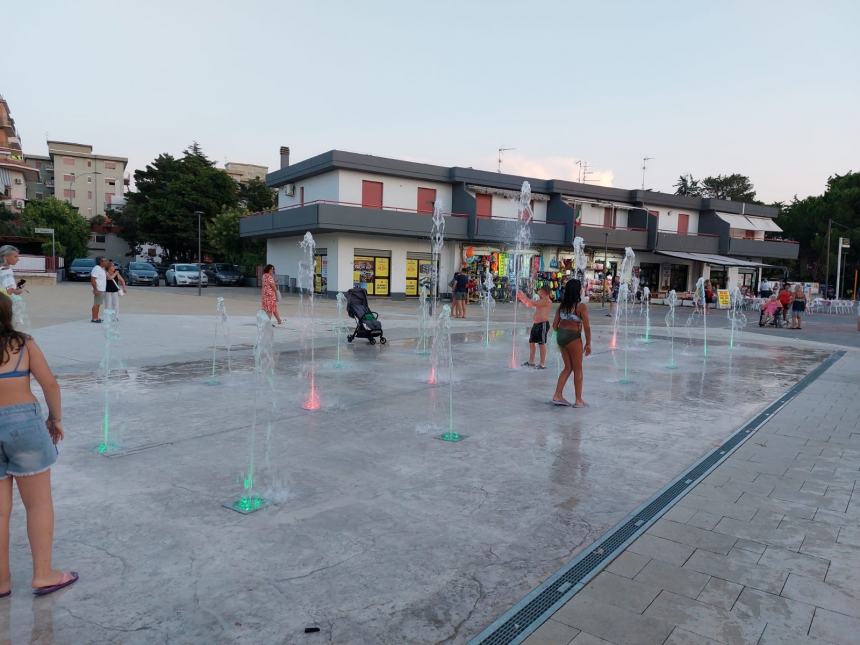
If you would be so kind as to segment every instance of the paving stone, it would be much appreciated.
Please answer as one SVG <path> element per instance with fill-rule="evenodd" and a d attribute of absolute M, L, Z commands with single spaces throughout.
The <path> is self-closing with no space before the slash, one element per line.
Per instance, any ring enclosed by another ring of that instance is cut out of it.
<path fill-rule="evenodd" d="M 818 579 L 823 581 L 830 564 L 828 560 L 777 547 L 769 546 L 759 559 L 758 564 L 779 570 L 783 570 Z"/>
<path fill-rule="evenodd" d="M 576 629 L 562 623 L 550 619 L 545 622 L 523 642 L 526 645 L 568 645 L 580 632 Z"/>
<path fill-rule="evenodd" d="M 734 549 L 740 549 L 750 551 L 759 554 L 763 554 L 767 546 L 768 545 L 755 541 L 742 539 L 738 539 L 733 548 Z"/>
<path fill-rule="evenodd" d="M 810 538 L 805 540 L 800 550 L 801 552 L 831 560 L 839 560 L 852 562 L 856 566 L 860 567 L 860 547 L 852 545 L 814 538 Z"/>
<path fill-rule="evenodd" d="M 620 645 L 641 645 L 662 644 L 674 628 L 674 624 L 664 620 L 646 616 L 612 605 L 598 603 L 577 595 L 569 603 L 557 611 L 553 617 L 556 620 L 587 633 Z"/>
<path fill-rule="evenodd" d="M 571 645 L 616 645 L 608 641 L 584 632 L 580 632 L 578 636 L 573 641 Z"/>
<path fill-rule="evenodd" d="M 685 564 L 685 568 L 710 575 L 746 586 L 775 594 L 779 594 L 785 583 L 788 573 L 757 565 L 732 561 L 728 558 L 701 550 L 697 550 Z"/>
<path fill-rule="evenodd" d="M 696 509 L 694 508 L 685 507 L 679 504 L 677 504 L 668 511 L 662 517 L 681 523 L 685 523 L 696 513 Z"/>
<path fill-rule="evenodd" d="M 695 549 L 691 546 L 652 535 L 646 533 L 640 537 L 629 546 L 627 550 L 637 554 L 673 564 L 681 565 L 691 556 Z"/>
<path fill-rule="evenodd" d="M 837 540 L 836 541 L 841 544 L 845 544 L 860 547 L 860 526 L 846 526 L 839 531 Z"/>
<path fill-rule="evenodd" d="M 673 624 L 686 630 L 724 643 L 755 643 L 763 632 L 765 621 L 742 619 L 723 609 L 681 596 L 664 590 L 645 612 L 644 616 Z"/>
<path fill-rule="evenodd" d="M 718 645 L 719 641 L 712 640 L 703 636 L 678 627 L 676 627 L 665 642 L 664 645 Z"/>
<path fill-rule="evenodd" d="M 757 506 L 745 504 L 738 504 L 718 501 L 692 495 L 687 495 L 679 505 L 685 510 L 691 510 L 690 518 L 696 512 L 701 510 L 716 515 L 729 517 L 743 521 L 750 521 L 758 510 Z M 680 523 L 686 523 L 686 519 L 682 521 L 678 519 L 669 517 L 668 514 L 664 518 L 676 521 Z"/>
<path fill-rule="evenodd" d="M 804 493 L 800 491 L 790 491 L 777 488 L 770 495 L 771 498 L 798 503 L 819 508 L 844 511 L 850 499 L 850 493 L 835 493 L 832 495 L 820 495 L 812 493 Z"/>
<path fill-rule="evenodd" d="M 774 625 L 768 624 L 757 645 L 833 645 L 833 641 L 822 639 L 784 629 Z"/>
<path fill-rule="evenodd" d="M 708 582 L 709 576 L 699 573 L 683 569 L 682 567 L 655 560 L 651 560 L 635 578 L 636 581 L 647 584 L 693 598 L 696 598 Z"/>
<path fill-rule="evenodd" d="M 695 513 L 686 523 L 693 526 L 707 530 L 713 530 L 713 529 L 722 517 L 722 515 L 716 515 L 706 511 L 700 510 Z"/>
<path fill-rule="evenodd" d="M 727 554 L 737 539 L 733 536 L 713 531 L 708 531 L 691 526 L 665 520 L 660 520 L 648 530 L 649 534 L 691 546 L 699 549 L 703 549 L 717 553 Z M 727 517 L 720 521 L 726 521 Z"/>
<path fill-rule="evenodd" d="M 795 518 L 786 517 L 779 525 L 779 529 L 784 529 L 796 531 L 802 533 L 805 539 L 810 538 L 815 538 L 823 540 L 837 541 L 837 536 L 839 532 L 839 528 L 831 525 L 810 520 L 802 520 Z"/>
<path fill-rule="evenodd" d="M 719 607 L 727 611 L 731 609 L 744 587 L 742 585 L 724 580 L 715 577 L 711 577 L 705 587 L 696 599 L 702 602 Z"/>
<path fill-rule="evenodd" d="M 640 555 L 629 550 L 626 550 L 609 564 L 606 570 L 611 573 L 629 578 L 634 578 L 651 559 L 647 556 Z"/>
<path fill-rule="evenodd" d="M 851 617 L 824 609 L 818 608 L 815 613 L 810 630 L 810 636 L 826 640 L 839 645 L 856 645 L 860 639 L 860 619 Z"/>
<path fill-rule="evenodd" d="M 769 625 L 776 625 L 790 631 L 805 635 L 809 629 L 815 609 L 812 605 L 746 587 L 741 593 L 731 611 L 732 614 L 745 619 L 755 620 L 762 619 Z"/>
<path fill-rule="evenodd" d="M 734 546 L 726 557 L 730 560 L 736 563 L 740 563 L 746 565 L 756 565 L 761 556 L 753 551 L 749 551 L 735 547 Z"/>
<path fill-rule="evenodd" d="M 578 595 L 600 603 L 611 604 L 640 613 L 650 604 L 660 591 L 660 587 L 638 580 L 634 580 L 603 571 L 592 580 L 588 584 Z"/>
<path fill-rule="evenodd" d="M 763 511 L 768 511 L 781 513 L 802 519 L 812 519 L 818 507 L 815 506 L 809 506 L 791 501 L 758 495 L 754 493 L 744 493 L 739 500 L 739 504 L 755 507 Z"/>
<path fill-rule="evenodd" d="M 860 594 L 853 594 L 821 581 L 792 573 L 790 574 L 781 594 L 785 597 L 803 602 L 836 612 L 860 618 Z"/>
<path fill-rule="evenodd" d="M 778 546 L 798 550 L 803 541 L 804 534 L 794 530 L 774 528 L 763 526 L 758 526 L 724 517 L 718 524 L 715 530 L 721 533 L 737 537 L 760 542 L 770 545 Z"/>

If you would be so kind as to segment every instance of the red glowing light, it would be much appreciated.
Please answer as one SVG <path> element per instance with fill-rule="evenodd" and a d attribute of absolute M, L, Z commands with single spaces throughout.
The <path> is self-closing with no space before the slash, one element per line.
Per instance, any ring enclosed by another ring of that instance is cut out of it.
<path fill-rule="evenodd" d="M 312 411 L 319 410 L 321 406 L 320 400 L 315 385 L 315 380 L 314 375 L 311 375 L 310 382 L 310 390 L 307 398 L 303 405 L 303 409 Z"/>
<path fill-rule="evenodd" d="M 519 367 L 518 363 L 519 363 L 515 346 L 512 350 L 512 352 L 509 364 L 509 369 L 516 369 Z"/>
<path fill-rule="evenodd" d="M 432 385 L 437 384 L 437 377 L 436 370 L 435 366 L 430 368 L 431 369 L 429 377 L 427 382 Z"/>
<path fill-rule="evenodd" d="M 610 349 L 617 349 L 618 345 L 617 344 L 617 334 L 613 332 L 609 346 Z"/>

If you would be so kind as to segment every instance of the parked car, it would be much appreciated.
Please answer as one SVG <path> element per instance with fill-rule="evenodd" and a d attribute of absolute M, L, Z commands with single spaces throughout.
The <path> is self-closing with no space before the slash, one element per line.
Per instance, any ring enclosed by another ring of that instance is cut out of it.
<path fill-rule="evenodd" d="M 201 274 L 198 264 L 171 264 L 165 274 L 166 286 L 189 286 L 198 284 L 198 278 Z M 208 279 L 204 271 L 202 277 L 201 286 L 205 287 L 208 286 Z"/>
<path fill-rule="evenodd" d="M 68 271 L 68 279 L 71 281 L 89 281 L 91 272 L 95 264 L 95 260 L 92 258 L 75 258 L 71 264 Z"/>
<path fill-rule="evenodd" d="M 243 278 L 242 273 L 236 265 L 224 263 L 212 263 L 210 264 L 204 264 L 204 272 L 207 276 L 210 282 L 219 285 L 239 285 Z"/>
<path fill-rule="evenodd" d="M 128 285 L 139 285 L 159 286 L 159 274 L 155 267 L 149 263 L 145 262 L 130 262 L 122 271 L 124 277 Z"/>

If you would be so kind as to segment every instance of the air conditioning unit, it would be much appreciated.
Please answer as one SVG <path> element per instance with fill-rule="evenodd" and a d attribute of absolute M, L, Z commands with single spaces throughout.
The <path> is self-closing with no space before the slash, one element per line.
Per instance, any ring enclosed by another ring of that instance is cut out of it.
<path fill-rule="evenodd" d="M 286 195 L 291 197 L 295 195 L 295 184 L 286 184 L 285 191 Z"/>
<path fill-rule="evenodd" d="M 20 209 L 24 208 L 25 204 L 25 200 L 18 199 L 13 201 L 16 208 Z"/>
<path fill-rule="evenodd" d="M 13 182 L 17 185 L 21 185 L 23 183 L 21 179 L 21 178 L 16 177 Z"/>

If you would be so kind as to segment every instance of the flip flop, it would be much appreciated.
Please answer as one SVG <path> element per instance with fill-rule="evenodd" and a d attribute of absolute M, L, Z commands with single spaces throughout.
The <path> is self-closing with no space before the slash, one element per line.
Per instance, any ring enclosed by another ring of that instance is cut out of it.
<path fill-rule="evenodd" d="M 94 323 L 102 323 L 102 320 L 100 319 L 96 319 L 98 320 L 92 320 L 89 322 Z"/>
<path fill-rule="evenodd" d="M 10 591 L 0 594 L 0 599 L 5 598 L 10 596 L 12 592 Z"/>
<path fill-rule="evenodd" d="M 570 407 L 570 403 L 565 401 L 560 401 L 553 399 L 552 398 L 551 402 L 553 405 L 565 407 Z"/>
<path fill-rule="evenodd" d="M 64 573 L 64 577 L 70 575 L 70 579 L 66 580 L 54 585 L 35 588 L 33 590 L 33 595 L 38 596 L 44 596 L 60 590 L 69 586 L 78 581 L 79 577 L 77 572 L 71 571 L 73 572 Z"/>

